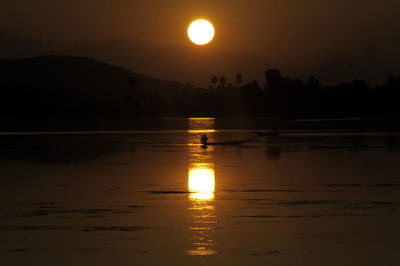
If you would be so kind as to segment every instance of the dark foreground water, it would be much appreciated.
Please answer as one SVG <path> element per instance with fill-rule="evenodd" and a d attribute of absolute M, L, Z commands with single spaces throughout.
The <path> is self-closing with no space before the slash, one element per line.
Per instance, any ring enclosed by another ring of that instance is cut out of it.
<path fill-rule="evenodd" d="M 247 126 L 220 128 L 215 119 L 180 119 L 183 129 L 121 132 L 79 132 L 52 134 L 45 133 L 27 134 L 14 133 L 0 135 L 0 265 L 353 265 L 398 265 L 400 258 L 398 250 L 400 235 L 400 135 L 392 132 L 357 132 L 343 129 L 339 132 L 309 131 L 285 131 L 279 136 L 255 136 Z M 211 142 L 250 140 L 240 146 L 228 145 L 209 146 L 206 150 L 198 144 L 200 137 L 206 131 Z"/>

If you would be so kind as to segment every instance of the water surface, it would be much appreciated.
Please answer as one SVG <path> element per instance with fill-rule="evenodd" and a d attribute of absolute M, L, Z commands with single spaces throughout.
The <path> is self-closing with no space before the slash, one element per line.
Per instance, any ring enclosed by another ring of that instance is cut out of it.
<path fill-rule="evenodd" d="M 256 137 L 251 131 L 260 130 L 243 123 L 236 127 L 229 122 L 213 119 L 182 119 L 173 122 L 180 127 L 162 129 L 96 132 L 38 132 L 34 134 L 8 133 L 1 136 L 2 153 L 0 157 L 0 265 L 290 265 L 396 265 L 400 258 L 397 248 L 400 235 L 400 196 L 399 135 L 392 132 L 364 132 L 351 130 L 331 131 L 302 131 L 286 130 L 279 136 Z M 202 147 L 198 141 L 205 132 L 211 142 L 250 140 L 241 145 L 225 145 Z"/>

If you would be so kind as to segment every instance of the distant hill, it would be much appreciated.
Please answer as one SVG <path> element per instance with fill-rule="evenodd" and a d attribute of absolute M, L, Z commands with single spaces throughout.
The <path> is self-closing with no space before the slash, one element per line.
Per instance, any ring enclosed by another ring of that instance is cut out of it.
<path fill-rule="evenodd" d="M 111 64 L 121 66 L 143 75 L 157 77 L 166 80 L 174 80 L 185 83 L 189 82 L 197 86 L 209 87 L 211 75 L 223 76 L 227 77 L 228 82 L 234 82 L 236 74 L 243 73 L 243 82 L 250 82 L 256 80 L 261 84 L 265 84 L 264 70 L 272 67 L 280 69 L 289 76 L 306 80 L 311 76 L 317 76 L 323 85 L 335 85 L 339 83 L 348 82 L 356 78 L 364 80 L 372 86 L 383 82 L 390 75 L 399 76 L 400 63 L 398 59 L 400 55 L 399 44 L 399 38 L 394 37 L 385 39 L 377 43 L 364 42 L 350 50 L 332 50 L 329 54 L 299 59 L 277 54 L 271 55 L 272 51 L 265 51 L 266 58 L 259 57 L 250 52 L 240 51 L 231 51 L 217 42 L 205 47 L 199 47 L 189 44 L 163 46 L 133 39 L 117 39 L 101 41 L 93 41 L 89 43 L 72 45 L 37 37 L 19 36 L 5 33 L 0 30 L 0 58 L 9 58 L 7 59 L 30 57 L 41 55 L 64 55 L 90 57 Z M 302 53 L 295 44 L 291 44 L 297 53 Z"/>
<path fill-rule="evenodd" d="M 282 58 L 278 61 L 274 61 L 268 58 L 263 58 L 255 55 L 250 52 L 238 51 L 230 51 L 216 44 L 204 47 L 196 47 L 190 44 L 162 46 L 131 39 L 116 39 L 99 42 L 93 42 L 86 45 L 80 45 L 61 50 L 57 53 L 79 56 L 86 56 L 95 58 L 105 62 L 125 67 L 139 73 L 167 80 L 176 80 L 184 83 L 188 82 L 205 87 L 210 84 L 210 77 L 214 74 L 218 76 L 226 76 L 229 82 L 234 82 L 236 73 L 242 73 L 245 82 L 256 80 L 261 84 L 265 84 L 265 78 L 264 74 L 267 69 L 272 67 L 277 68 L 288 74 L 289 76 L 306 80 L 311 76 L 317 76 L 323 85 L 335 85 L 339 83 L 348 82 L 356 78 L 364 80 L 372 86 L 382 82 L 390 75 L 399 76 L 400 72 L 398 41 L 381 40 L 383 41 L 372 48 L 370 43 L 361 44 L 357 49 L 349 51 L 337 51 L 323 57 L 306 58 L 299 61 L 293 58 L 288 58 L 283 55 L 274 55 L 273 58 Z M 293 49 L 298 49 L 294 42 Z"/>
<path fill-rule="evenodd" d="M 42 55 L 68 55 L 94 58 L 103 62 L 124 67 L 138 73 L 148 76 L 157 77 L 164 80 L 174 80 L 185 83 L 189 82 L 198 86 L 209 87 L 211 75 L 226 76 L 229 82 L 233 82 L 237 73 L 242 73 L 244 81 L 251 81 L 256 80 L 264 82 L 264 72 L 269 66 L 282 67 L 278 64 L 275 64 L 264 59 L 245 52 L 226 51 L 224 47 L 216 47 L 212 45 L 205 47 L 197 47 L 192 44 L 163 46 L 133 39 L 116 39 L 101 41 L 94 41 L 86 44 L 68 45 L 37 37 L 21 36 L 5 33 L 0 30 L 0 58 L 10 59 L 32 57 Z"/>
<path fill-rule="evenodd" d="M 184 45 L 159 46 L 136 40 L 121 39 L 107 41 L 72 47 L 61 51 L 61 53 L 76 56 L 86 56 L 95 58 L 105 62 L 125 67 L 139 73 L 160 78 L 166 80 L 174 80 L 185 83 L 189 82 L 197 86 L 208 87 L 210 84 L 212 75 L 225 76 L 229 82 L 235 83 L 235 76 L 239 73 L 243 74 L 244 81 L 249 82 L 256 80 L 263 83 L 265 80 L 264 73 L 267 68 L 276 65 L 264 59 L 250 54 L 238 52 L 230 52 L 210 45 L 210 47 L 196 47 L 190 44 Z"/>
<path fill-rule="evenodd" d="M 19 87 L 23 87 L 27 86 L 45 88 L 78 88 L 88 90 L 95 89 L 99 91 L 113 89 L 126 90 L 132 88 L 132 84 L 137 88 L 145 89 L 148 88 L 165 88 L 171 86 L 184 86 L 176 82 L 168 82 L 141 75 L 133 72 L 125 68 L 102 62 L 92 58 L 87 57 L 65 56 L 40 56 L 36 57 L 21 59 L 0 59 L 0 83 L 13 84 Z M 129 83 L 133 78 L 136 84 Z"/>
<path fill-rule="evenodd" d="M 0 82 L 1 96 L 0 116 L 69 116 L 79 115 L 104 116 L 137 114 L 157 112 L 160 106 L 151 106 L 156 104 L 155 91 L 189 91 L 195 88 L 176 82 L 169 82 L 143 76 L 126 69 L 84 57 L 60 56 L 40 56 L 26 59 L 0 59 Z"/>

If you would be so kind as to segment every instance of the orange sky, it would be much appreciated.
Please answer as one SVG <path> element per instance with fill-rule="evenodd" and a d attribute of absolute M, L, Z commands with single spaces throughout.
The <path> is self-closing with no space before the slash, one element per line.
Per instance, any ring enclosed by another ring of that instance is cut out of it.
<path fill-rule="evenodd" d="M 120 38 L 144 40 L 150 43 L 162 46 L 187 44 L 186 29 L 191 20 L 201 17 L 207 18 L 214 22 L 217 32 L 213 47 L 229 51 L 249 53 L 273 62 L 279 62 L 300 67 L 305 64 L 319 64 L 325 60 L 331 60 L 337 57 L 356 57 L 358 61 L 379 56 L 380 61 L 392 63 L 393 53 L 400 54 L 397 48 L 400 41 L 400 20 L 398 14 L 400 7 L 400 0 L 340 0 L 334 1 L 306 0 L 302 1 L 292 0 L 269 1 L 265 0 L 171 0 L 167 1 L 153 0 L 142 1 L 120 0 L 71 0 L 65 1 L 43 0 L 0 0 L 0 29 L 17 34 L 42 37 L 54 40 L 64 45 L 86 43 L 94 41 Z"/>

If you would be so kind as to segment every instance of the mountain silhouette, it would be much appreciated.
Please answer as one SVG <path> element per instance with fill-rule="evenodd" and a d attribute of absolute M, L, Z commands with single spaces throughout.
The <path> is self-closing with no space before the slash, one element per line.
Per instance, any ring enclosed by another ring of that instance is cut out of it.
<path fill-rule="evenodd" d="M 146 75 L 160 78 L 164 80 L 174 80 L 185 83 L 188 82 L 198 86 L 209 87 L 211 75 L 224 75 L 228 78 L 228 82 L 234 82 L 237 73 L 242 73 L 245 81 L 249 82 L 255 80 L 261 81 L 265 78 L 262 70 L 273 64 L 266 60 L 246 53 L 230 52 L 225 51 L 211 45 L 208 47 L 197 47 L 191 44 L 181 45 L 159 46 L 140 41 L 125 39 L 113 40 L 73 47 L 62 51 L 61 53 L 74 56 L 83 56 L 92 57 L 105 62 L 125 67 L 139 73 Z"/>
<path fill-rule="evenodd" d="M 163 105 L 158 102 L 154 91 L 162 91 L 166 93 L 171 90 L 175 92 L 180 90 L 189 92 L 195 88 L 176 82 L 167 82 L 137 74 L 129 70 L 89 58 L 65 56 L 41 56 L 33 58 L 17 59 L 0 59 L 0 88 L 2 92 L 0 103 L 0 116 L 6 117 L 15 116 L 21 117 L 38 116 L 103 116 L 143 114 L 161 113 L 160 109 Z M 166 109 L 162 111 L 168 113 Z"/>
<path fill-rule="evenodd" d="M 209 87 L 210 83 L 210 78 L 214 75 L 227 77 L 227 83 L 233 83 L 238 72 L 243 74 L 243 82 L 249 82 L 256 80 L 261 84 L 264 80 L 263 70 L 272 67 L 276 67 L 293 77 L 305 80 L 311 75 L 319 77 L 322 84 L 331 85 L 350 81 L 356 78 L 364 80 L 371 85 L 375 85 L 385 79 L 390 74 L 396 76 L 400 75 L 399 51 L 398 46 L 399 40 L 398 36 L 391 36 L 378 42 L 363 42 L 346 49 L 333 49 L 326 54 L 309 57 L 291 58 L 286 55 L 275 54 L 270 58 L 263 58 L 252 54 L 248 52 L 230 51 L 216 43 L 203 47 L 196 47 L 188 42 L 182 45 L 173 45 L 163 46 L 133 39 L 117 39 L 101 41 L 93 41 L 86 44 L 69 45 L 52 41 L 44 38 L 14 35 L 0 30 L 0 58 L 22 58 L 43 55 L 64 55 L 90 57 L 115 65 L 122 66 L 135 72 L 148 76 L 158 77 L 164 80 L 176 80 L 184 83 L 189 82 L 197 86 Z M 301 50 L 293 44 L 294 51 L 301 56 Z"/>

